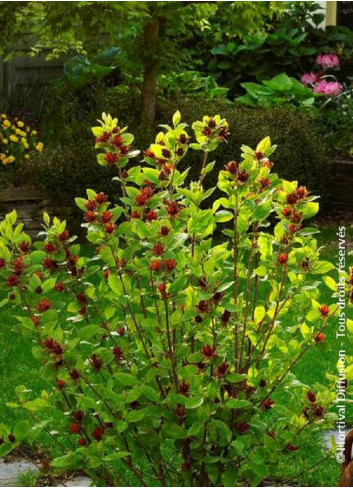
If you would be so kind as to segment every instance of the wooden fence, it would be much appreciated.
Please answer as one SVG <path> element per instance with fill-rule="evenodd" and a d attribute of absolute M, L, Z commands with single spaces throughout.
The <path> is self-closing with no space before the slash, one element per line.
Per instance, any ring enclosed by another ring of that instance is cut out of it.
<path fill-rule="evenodd" d="M 33 58 L 25 57 L 16 58 L 8 62 L 4 62 L 0 57 L 0 99 L 5 107 L 8 102 L 15 100 L 19 93 L 23 97 L 26 90 L 29 98 L 35 98 L 39 96 L 42 88 L 49 82 L 62 76 L 64 60 L 55 60 L 47 61 L 44 54 L 41 55 Z"/>

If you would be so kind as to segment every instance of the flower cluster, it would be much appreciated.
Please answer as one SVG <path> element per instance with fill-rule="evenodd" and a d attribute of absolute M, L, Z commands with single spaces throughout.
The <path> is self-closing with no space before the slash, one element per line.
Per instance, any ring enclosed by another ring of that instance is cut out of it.
<path fill-rule="evenodd" d="M 320 71 L 309 72 L 302 75 L 301 80 L 303 85 L 312 87 L 315 94 L 324 95 L 327 97 L 336 97 L 342 93 L 343 89 L 343 85 L 337 81 L 333 75 L 327 75 L 325 70 L 334 69 L 338 69 L 340 65 L 339 57 L 336 54 L 327 53 L 316 56 L 316 65 L 322 70 Z M 328 77 L 333 78 L 333 81 L 326 78 Z M 322 72 L 323 69 L 325 73 Z"/>
<path fill-rule="evenodd" d="M 0 137 L 0 160 L 3 165 L 5 165 L 16 162 L 21 162 L 24 160 L 30 160 L 32 151 L 42 152 L 43 148 L 43 143 L 38 140 L 38 134 L 37 130 L 31 128 L 31 126 L 16 116 L 12 117 L 4 113 L 1 114 Z"/>

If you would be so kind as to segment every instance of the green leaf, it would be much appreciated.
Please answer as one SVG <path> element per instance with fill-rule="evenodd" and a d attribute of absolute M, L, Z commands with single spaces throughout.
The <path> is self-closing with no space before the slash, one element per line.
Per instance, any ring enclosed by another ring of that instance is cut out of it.
<path fill-rule="evenodd" d="M 133 386 L 139 384 L 139 380 L 131 374 L 127 373 L 118 373 L 114 375 L 114 377 L 119 385 L 126 387 L 124 386 Z"/>
<path fill-rule="evenodd" d="M 104 461 L 109 462 L 115 461 L 130 456 L 130 452 L 124 451 L 118 451 L 120 452 L 115 452 L 108 455 L 103 458 Z"/>
<path fill-rule="evenodd" d="M 226 402 L 225 407 L 229 409 L 243 409 L 251 407 L 252 405 L 249 401 L 245 400 L 233 399 L 231 399 Z"/>

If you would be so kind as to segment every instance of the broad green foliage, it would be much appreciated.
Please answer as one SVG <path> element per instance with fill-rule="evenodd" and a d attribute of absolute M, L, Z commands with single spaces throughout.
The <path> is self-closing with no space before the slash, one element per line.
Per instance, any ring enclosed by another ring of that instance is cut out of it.
<path fill-rule="evenodd" d="M 136 485 L 229 486 L 257 485 L 277 474 L 279 460 L 301 449 L 302 440 L 317 428 L 331 425 L 334 415 L 329 412 L 335 394 L 331 391 L 337 377 L 331 372 L 325 385 L 305 386 L 296 379 L 291 369 L 309 349 L 329 348 L 324 335 L 338 313 L 335 305 L 321 304 L 318 285 L 333 265 L 321 260 L 312 228 L 303 228 L 303 221 L 317 213 L 316 198 L 295 182 L 282 181 L 272 170 L 271 156 L 275 148 L 267 137 L 254 150 L 244 145 L 240 163 L 230 161 L 213 181 L 224 195 L 212 201 L 213 188 L 203 188 L 204 176 L 214 168 L 209 153 L 228 140 L 228 123 L 218 115 L 193 123 L 196 142 L 191 143 L 190 128 L 181 122 L 180 112 L 174 114 L 172 125 L 164 125 L 138 165 L 129 160 L 139 154 L 131 148 L 134 138 L 109 115 L 103 114 L 100 126 L 93 128 L 99 163 L 113 168 L 123 193 L 120 204 L 112 207 L 105 193 L 87 189 L 87 199 L 77 198 L 77 205 L 83 210 L 87 237 L 96 249 L 94 257 L 83 257 L 63 222 L 44 214 L 43 240 L 33 243 L 17 224 L 15 211 L 0 224 L 0 246 L 1 286 L 9 296 L 2 302 L 17 319 L 17 331 L 34 339 L 33 354 L 41 365 L 40 372 L 50 387 L 36 400 L 25 386 L 17 387 L 18 401 L 8 405 L 29 410 L 34 423 L 21 422 L 12 428 L 0 424 L 1 456 L 25 441 L 32 445 L 43 430 L 56 439 L 62 455 L 51 460 L 51 470 L 85 469 L 97 484 L 120 485 L 127 468 Z M 200 180 L 184 185 L 188 171 L 179 172 L 178 163 L 192 150 L 201 152 Z M 323 279 L 329 289 L 336 289 L 333 279 Z"/>

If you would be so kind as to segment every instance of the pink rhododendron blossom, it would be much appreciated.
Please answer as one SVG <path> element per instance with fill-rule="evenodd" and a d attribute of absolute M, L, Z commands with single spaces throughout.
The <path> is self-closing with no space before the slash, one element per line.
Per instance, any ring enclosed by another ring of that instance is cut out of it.
<path fill-rule="evenodd" d="M 337 55 L 335 54 L 326 53 L 324 54 L 319 54 L 316 59 L 316 64 L 323 67 L 324 68 L 334 68 L 339 67 L 340 63 L 340 61 Z"/>
<path fill-rule="evenodd" d="M 318 78 L 316 73 L 310 72 L 302 75 L 301 79 L 301 83 L 304 85 L 314 84 L 314 83 L 318 81 Z"/>
<path fill-rule="evenodd" d="M 338 82 L 328 82 L 324 80 L 319 81 L 321 82 L 316 83 L 314 89 L 313 88 L 314 93 L 321 94 L 323 94 L 327 96 L 335 96 L 339 95 L 342 91 L 343 89 L 342 85 Z"/>

